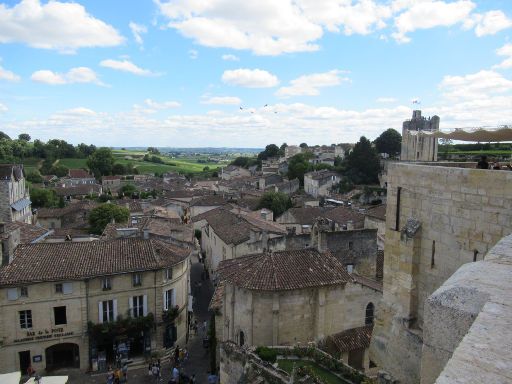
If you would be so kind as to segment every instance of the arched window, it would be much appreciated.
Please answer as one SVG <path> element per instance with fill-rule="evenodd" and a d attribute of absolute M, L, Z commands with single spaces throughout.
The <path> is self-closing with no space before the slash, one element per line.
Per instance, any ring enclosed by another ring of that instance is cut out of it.
<path fill-rule="evenodd" d="M 243 331 L 240 331 L 239 334 L 239 345 L 242 346 L 244 345 L 245 339 Z"/>
<path fill-rule="evenodd" d="M 370 302 L 366 307 L 365 320 L 365 325 L 373 325 L 374 321 L 374 304 Z"/>

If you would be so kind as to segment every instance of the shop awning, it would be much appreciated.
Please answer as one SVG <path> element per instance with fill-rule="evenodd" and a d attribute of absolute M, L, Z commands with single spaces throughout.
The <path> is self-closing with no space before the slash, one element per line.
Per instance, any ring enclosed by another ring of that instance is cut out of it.
<path fill-rule="evenodd" d="M 416 135 L 434 136 L 440 138 L 462 141 L 477 142 L 499 142 L 512 141 L 512 127 L 506 126 L 502 127 L 493 127 L 485 128 L 487 127 L 471 128 L 456 128 L 448 130 L 448 129 L 430 132 L 428 131 L 409 131 L 409 134 Z"/>
<path fill-rule="evenodd" d="M 5 384 L 19 384 L 20 379 L 21 377 L 21 373 L 19 372 L 11 372 L 13 373 L 0 374 L 0 383 Z"/>
<path fill-rule="evenodd" d="M 31 204 L 31 202 L 30 200 L 26 198 L 23 198 L 19 200 L 12 204 L 11 203 L 11 207 L 17 211 L 21 211 L 22 210 Z"/>
<path fill-rule="evenodd" d="M 44 376 L 46 377 L 41 377 L 39 381 L 39 384 L 66 384 L 68 381 L 68 376 Z M 36 383 L 34 378 L 30 378 L 25 384 L 34 384 Z"/>

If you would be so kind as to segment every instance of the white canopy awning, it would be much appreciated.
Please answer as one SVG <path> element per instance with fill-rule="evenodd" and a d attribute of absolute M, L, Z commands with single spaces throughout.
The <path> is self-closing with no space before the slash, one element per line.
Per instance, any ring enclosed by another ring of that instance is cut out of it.
<path fill-rule="evenodd" d="M 66 384 L 68 381 L 68 376 L 44 376 L 46 377 L 41 377 L 40 381 L 39 379 L 39 384 Z M 36 383 L 34 378 L 30 378 L 25 384 L 34 384 Z"/>
<path fill-rule="evenodd" d="M 449 130 L 439 131 L 407 131 L 412 135 L 422 135 L 461 141 L 478 142 L 499 142 L 512 141 L 512 127 L 505 127 L 487 128 L 483 127 L 479 128 L 457 128 Z"/>
<path fill-rule="evenodd" d="M 19 372 L 11 372 L 13 373 L 0 374 L 0 383 L 3 384 L 19 384 L 20 379 L 21 377 L 21 373 Z"/>

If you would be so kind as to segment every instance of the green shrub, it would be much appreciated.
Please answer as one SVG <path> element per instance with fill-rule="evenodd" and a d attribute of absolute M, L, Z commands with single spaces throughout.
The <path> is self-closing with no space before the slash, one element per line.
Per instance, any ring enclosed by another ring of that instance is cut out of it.
<path fill-rule="evenodd" d="M 277 358 L 278 352 L 277 350 L 266 347 L 257 347 L 255 351 L 258 356 L 263 360 L 271 363 L 275 363 Z"/>

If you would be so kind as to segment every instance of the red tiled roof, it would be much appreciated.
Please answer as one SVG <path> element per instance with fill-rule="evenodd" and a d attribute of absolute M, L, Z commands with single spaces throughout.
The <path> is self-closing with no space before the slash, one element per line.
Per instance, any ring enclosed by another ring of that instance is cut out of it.
<path fill-rule="evenodd" d="M 69 204 L 63 208 L 42 208 L 38 209 L 37 214 L 38 218 L 52 218 L 61 217 L 71 213 L 84 210 L 85 211 L 89 211 L 98 206 L 99 204 L 93 201 L 88 200 L 84 200 L 78 202 Z"/>
<path fill-rule="evenodd" d="M 48 230 L 39 226 L 21 222 L 6 222 L 5 225 L 5 233 L 1 235 L 4 239 L 8 233 L 18 229 L 20 230 L 20 244 L 27 244 L 45 235 L 46 234 L 50 234 Z"/>
<path fill-rule="evenodd" d="M 355 282 L 380 292 L 383 292 L 383 283 L 366 277 L 361 276 L 353 272 L 352 276 Z"/>
<path fill-rule="evenodd" d="M 343 265 L 331 253 L 321 253 L 314 249 L 268 252 L 222 261 L 219 265 L 217 271 L 219 278 L 236 286 L 252 290 L 275 291 L 299 289 L 312 287 L 343 284 L 353 280 Z"/>
<path fill-rule="evenodd" d="M 355 210 L 347 207 L 340 206 L 326 212 L 323 216 L 327 218 L 334 221 L 340 225 L 346 225 L 348 221 L 352 221 L 355 229 L 362 228 L 364 227 L 364 215 L 363 215 Z"/>
<path fill-rule="evenodd" d="M 336 334 L 327 337 L 327 342 L 332 342 L 336 348 L 340 352 L 347 352 L 358 349 L 365 349 L 369 348 L 373 327 L 373 325 L 369 325 L 367 326 L 359 327 L 346 330 Z"/>
<path fill-rule="evenodd" d="M 221 281 L 217 286 L 211 299 L 209 306 L 209 310 L 214 311 L 220 311 L 222 307 L 224 294 L 225 290 L 225 285 L 223 281 Z"/>
<path fill-rule="evenodd" d="M 121 176 L 109 175 L 108 176 L 104 176 L 103 175 L 102 180 L 121 180 Z"/>
<path fill-rule="evenodd" d="M 99 193 L 102 189 L 101 185 L 95 184 L 83 184 L 69 187 L 62 187 L 54 188 L 58 196 L 78 196 L 82 195 L 84 196 L 93 193 Z"/>
<path fill-rule="evenodd" d="M 366 215 L 377 219 L 383 221 L 385 221 L 386 217 L 386 206 L 387 205 L 384 204 L 368 209 L 366 213 Z"/>
<path fill-rule="evenodd" d="M 168 267 L 178 263 L 186 259 L 191 251 L 154 239 L 147 240 L 130 238 L 107 241 L 48 243 L 39 243 L 19 246 L 15 251 L 14 260 L 8 265 L 0 268 L 0 286 L 5 286 L 46 281 L 73 280 L 79 280 L 93 277 L 139 271 L 155 270 Z"/>
<path fill-rule="evenodd" d="M 85 170 L 81 169 L 69 169 L 68 173 L 68 177 L 73 178 L 93 178 L 93 176 L 89 174 L 89 172 Z"/>

